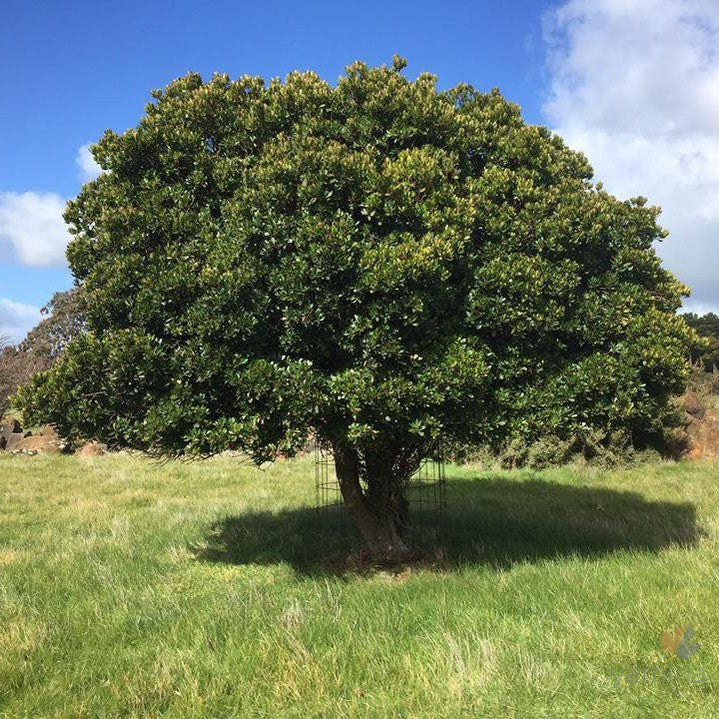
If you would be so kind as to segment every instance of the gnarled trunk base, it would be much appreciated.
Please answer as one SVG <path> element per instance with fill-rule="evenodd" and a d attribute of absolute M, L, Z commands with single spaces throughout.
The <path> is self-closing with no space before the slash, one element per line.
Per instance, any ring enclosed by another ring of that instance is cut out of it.
<path fill-rule="evenodd" d="M 375 557 L 387 561 L 401 561 L 409 558 L 413 554 L 405 539 L 409 526 L 408 508 L 405 498 L 400 494 L 394 493 L 387 487 L 380 486 L 373 492 L 364 493 L 359 480 L 359 468 L 356 454 L 352 450 L 335 448 L 334 453 L 336 471 L 339 485 L 345 505 L 359 531 L 366 546 Z"/>

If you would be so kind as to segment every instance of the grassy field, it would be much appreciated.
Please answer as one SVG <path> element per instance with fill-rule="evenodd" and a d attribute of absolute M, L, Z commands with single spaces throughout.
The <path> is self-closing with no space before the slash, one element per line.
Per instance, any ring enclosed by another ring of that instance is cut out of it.
<path fill-rule="evenodd" d="M 719 463 L 659 464 L 618 471 L 571 467 L 542 472 L 482 472 L 468 468 L 449 468 L 448 505 L 441 541 L 445 549 L 425 565 L 393 571 L 363 570 L 345 559 L 356 549 L 352 533 L 339 517 L 315 511 L 312 459 L 279 463 L 262 472 L 228 457 L 197 463 L 154 463 L 135 456 L 90 458 L 0 456 L 0 717 L 333 717 L 719 717 Z M 693 629 L 694 656 L 684 659 L 662 651 L 661 632 L 687 625 Z"/>

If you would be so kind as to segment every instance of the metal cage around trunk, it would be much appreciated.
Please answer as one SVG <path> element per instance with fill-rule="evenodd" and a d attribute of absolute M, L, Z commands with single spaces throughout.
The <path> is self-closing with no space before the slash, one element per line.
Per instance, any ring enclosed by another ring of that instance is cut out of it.
<path fill-rule="evenodd" d="M 406 490 L 406 497 L 408 501 L 412 531 L 427 529 L 430 525 L 438 529 L 446 507 L 446 479 L 444 459 L 439 455 L 423 459 L 408 484 Z M 330 450 L 316 443 L 315 448 L 315 472 L 316 506 L 319 511 L 336 511 L 342 508 L 343 500 L 335 469 L 334 458 Z"/>

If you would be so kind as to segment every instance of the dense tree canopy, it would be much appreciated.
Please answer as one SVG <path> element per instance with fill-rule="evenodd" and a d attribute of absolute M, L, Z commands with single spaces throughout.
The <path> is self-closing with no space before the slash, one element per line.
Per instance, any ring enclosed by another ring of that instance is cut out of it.
<path fill-rule="evenodd" d="M 499 444 L 511 437 L 581 436 L 595 428 L 629 430 L 639 437 L 658 430 L 669 396 L 682 390 L 691 331 L 675 313 L 686 290 L 663 268 L 651 245 L 664 234 L 643 198 L 620 202 L 592 182 L 587 160 L 546 129 L 524 124 L 519 109 L 495 91 L 484 94 L 465 84 L 441 93 L 432 74 L 408 81 L 398 58 L 392 67 L 371 68 L 356 62 L 334 87 L 312 73 L 291 73 L 285 81 L 215 75 L 208 83 L 192 73 L 155 92 L 138 126 L 120 135 L 108 131 L 92 151 L 105 172 L 70 202 L 65 215 L 74 237 L 68 248 L 70 267 L 87 294 L 87 327 L 50 372 L 40 375 L 20 396 L 28 416 L 56 423 L 62 432 L 172 455 L 205 455 L 231 448 L 246 450 L 258 461 L 300 449 L 311 430 L 334 449 L 345 498 L 369 542 L 373 533 L 389 547 L 402 532 L 402 483 L 442 438 Z"/>

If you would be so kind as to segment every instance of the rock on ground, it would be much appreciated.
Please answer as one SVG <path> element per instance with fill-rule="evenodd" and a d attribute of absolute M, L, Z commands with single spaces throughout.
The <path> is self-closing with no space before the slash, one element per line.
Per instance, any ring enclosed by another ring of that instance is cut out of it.
<path fill-rule="evenodd" d="M 62 448 L 59 438 L 55 435 L 42 435 L 38 434 L 21 438 L 10 451 L 18 452 L 54 454 L 60 453 Z"/>
<path fill-rule="evenodd" d="M 107 450 L 107 446 L 96 441 L 89 441 L 76 451 L 76 455 L 86 457 L 94 457 L 106 454 Z"/>

